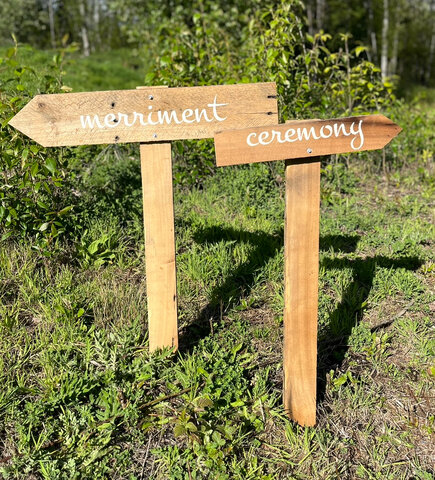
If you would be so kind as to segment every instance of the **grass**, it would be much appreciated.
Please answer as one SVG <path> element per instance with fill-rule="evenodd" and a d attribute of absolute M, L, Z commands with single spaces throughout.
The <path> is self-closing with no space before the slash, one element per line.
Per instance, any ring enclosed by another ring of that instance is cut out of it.
<path fill-rule="evenodd" d="M 75 478 L 182 479 L 186 478 L 245 479 L 315 478 L 428 479 L 433 477 L 434 381 L 433 290 L 434 285 L 433 236 L 429 200 L 433 195 L 433 183 L 414 166 L 383 179 L 376 170 L 356 161 L 346 168 L 340 163 L 325 165 L 322 175 L 321 254 L 320 260 L 318 426 L 304 429 L 288 420 L 281 407 L 282 364 L 283 254 L 282 234 L 284 207 L 281 163 L 218 170 L 201 188 L 186 190 L 179 186 L 175 195 L 181 350 L 175 356 L 166 351 L 150 356 L 147 350 L 146 307 L 139 165 L 130 150 L 121 163 L 109 149 L 83 184 L 81 201 L 89 230 L 81 241 L 85 247 L 99 238 L 104 246 L 93 257 L 64 246 L 64 254 L 45 259 L 33 251 L 31 242 L 5 244 L 0 257 L 1 361 L 0 431 L 1 469 L 4 478 L 71 479 Z M 102 198 L 99 190 L 110 181 L 119 188 L 108 189 Z M 123 194 L 122 183 L 127 178 L 132 187 Z M 111 255 L 99 256 L 109 246 Z"/>
<path fill-rule="evenodd" d="M 107 52 L 93 53 L 88 57 L 84 57 L 78 53 L 71 53 L 67 55 L 64 63 L 63 84 L 71 88 L 73 92 L 106 90 L 133 89 L 144 84 L 144 79 L 147 72 L 143 57 L 133 48 L 122 48 Z M 58 52 L 35 49 L 28 45 L 20 45 L 16 58 L 18 64 L 35 68 L 40 76 L 44 73 L 51 73 L 49 66 L 52 62 L 53 56 Z M 0 58 L 8 48 L 0 46 Z M 0 69 L 0 80 L 2 73 Z"/>

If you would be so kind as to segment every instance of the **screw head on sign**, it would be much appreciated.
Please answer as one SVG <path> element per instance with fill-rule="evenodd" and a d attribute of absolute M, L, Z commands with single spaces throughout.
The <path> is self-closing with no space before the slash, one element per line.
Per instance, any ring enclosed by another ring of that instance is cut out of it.
<path fill-rule="evenodd" d="M 307 153 L 311 154 L 312 153 L 312 149 L 310 148 L 308 148 L 307 151 Z"/>
<path fill-rule="evenodd" d="M 153 100 L 154 99 L 153 95 L 149 95 L 149 100 Z"/>
<path fill-rule="evenodd" d="M 157 134 L 155 132 L 153 135 L 153 138 L 157 138 Z"/>

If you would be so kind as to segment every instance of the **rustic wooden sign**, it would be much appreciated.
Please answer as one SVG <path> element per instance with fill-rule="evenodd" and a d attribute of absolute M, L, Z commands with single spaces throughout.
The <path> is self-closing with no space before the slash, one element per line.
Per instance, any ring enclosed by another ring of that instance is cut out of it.
<path fill-rule="evenodd" d="M 365 116 L 326 120 L 292 121 L 279 125 L 223 132 L 215 134 L 216 161 L 218 166 L 233 165 L 254 162 L 286 159 L 285 178 L 284 277 L 285 287 L 283 367 L 284 371 L 283 392 L 284 407 L 292 419 L 305 426 L 313 426 L 316 422 L 317 344 L 320 197 L 320 160 L 315 156 L 328 154 L 360 151 L 381 148 L 400 132 L 401 128 L 382 115 Z"/>
<path fill-rule="evenodd" d="M 367 115 L 363 116 L 323 120 L 309 120 L 293 121 L 279 125 L 221 132 L 215 135 L 215 142 L 217 165 L 224 166 L 265 161 L 312 157 L 331 154 L 355 152 L 382 148 L 387 144 L 401 131 L 400 127 L 383 115 Z"/>
<path fill-rule="evenodd" d="M 182 139 L 198 139 L 212 137 L 217 130 L 265 125 L 278 122 L 275 83 L 257 83 L 214 86 L 167 88 L 151 87 L 134 90 L 107 91 L 83 93 L 37 95 L 8 123 L 45 147 L 164 141 Z"/>
<path fill-rule="evenodd" d="M 178 334 L 176 274 L 171 144 L 163 141 L 178 139 L 194 139 L 212 137 L 217 130 L 273 124 L 278 123 L 276 87 L 275 82 L 265 83 L 173 88 L 159 87 L 141 87 L 137 90 L 131 90 L 43 95 L 36 96 L 8 123 L 44 146 L 66 146 L 114 143 L 141 142 L 140 150 L 145 234 L 145 264 L 147 283 L 149 338 L 150 351 L 165 347 L 178 348 Z"/>

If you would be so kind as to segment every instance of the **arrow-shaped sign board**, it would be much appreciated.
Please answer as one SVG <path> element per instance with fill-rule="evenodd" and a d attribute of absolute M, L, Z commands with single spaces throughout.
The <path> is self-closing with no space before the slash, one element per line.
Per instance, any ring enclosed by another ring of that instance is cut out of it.
<path fill-rule="evenodd" d="M 249 128 L 239 130 L 225 131 L 215 134 L 216 161 L 218 166 L 224 166 L 266 161 L 302 158 L 341 153 L 346 153 L 380 149 L 388 143 L 401 131 L 400 127 L 383 115 L 367 115 L 363 116 L 323 120 L 312 120 L 292 121 L 280 125 Z"/>
<path fill-rule="evenodd" d="M 278 118 L 276 83 L 264 83 L 172 88 L 154 87 L 140 87 L 136 90 L 129 90 L 43 95 L 37 95 L 8 123 L 45 147 L 141 142 L 140 154 L 144 201 L 145 245 L 145 258 L 147 283 L 149 337 L 150 351 L 163 347 L 176 347 L 178 343 L 177 322 L 177 304 L 171 148 L 169 140 L 211 138 L 219 130 L 277 124 Z"/>
<path fill-rule="evenodd" d="M 213 137 L 214 133 L 219 130 L 270 125 L 278 122 L 276 91 L 275 82 L 266 83 L 170 88 L 149 87 L 138 90 L 103 91 L 99 92 L 37 95 L 8 123 L 43 146 L 66 146 L 139 142 L 151 142 L 181 139 L 196 139 Z"/>

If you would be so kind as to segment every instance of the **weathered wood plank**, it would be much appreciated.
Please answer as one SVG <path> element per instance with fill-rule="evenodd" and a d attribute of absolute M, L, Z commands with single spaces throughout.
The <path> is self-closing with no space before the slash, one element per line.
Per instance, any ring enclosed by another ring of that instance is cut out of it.
<path fill-rule="evenodd" d="M 283 388 L 284 406 L 292 419 L 304 426 L 313 426 L 316 421 L 317 337 L 319 236 L 320 186 L 320 162 L 308 160 L 304 163 L 300 160 L 293 162 L 289 159 L 286 163 L 285 178 L 285 230 L 284 234 L 285 262 L 284 358 L 284 384 Z"/>
<path fill-rule="evenodd" d="M 64 146 L 140 142 L 149 142 L 212 137 L 217 130 L 231 129 L 251 126 L 270 125 L 278 122 L 276 93 L 276 83 L 266 83 L 170 88 L 148 87 L 135 90 L 105 91 L 97 92 L 39 95 L 33 98 L 9 123 L 23 133 L 44 146 Z"/>
<path fill-rule="evenodd" d="M 149 333 L 149 345 L 150 351 L 166 347 L 178 348 L 177 296 L 175 251 L 173 192 L 171 150 L 171 143 L 140 144 L 140 150 L 142 181 L 145 236 L 145 262 L 147 286 L 148 319 Z"/>
<path fill-rule="evenodd" d="M 330 154 L 355 152 L 378 149 L 382 148 L 401 132 L 401 128 L 383 115 L 367 115 L 363 116 L 323 120 L 313 120 L 291 121 L 281 125 L 254 127 L 237 130 L 226 130 L 215 134 L 216 161 L 218 166 L 222 166 L 267 161 L 313 157 Z"/>

